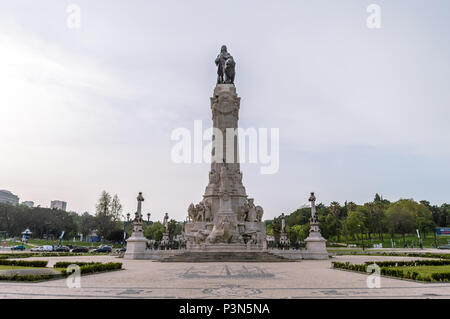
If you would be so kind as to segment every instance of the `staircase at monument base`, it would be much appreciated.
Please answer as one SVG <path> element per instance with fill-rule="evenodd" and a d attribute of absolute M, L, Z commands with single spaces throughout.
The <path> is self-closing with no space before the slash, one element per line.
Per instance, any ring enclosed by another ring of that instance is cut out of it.
<path fill-rule="evenodd" d="M 171 255 L 165 256 L 157 261 L 164 262 L 294 262 L 297 260 L 287 259 L 282 256 L 278 256 L 270 253 L 266 251 L 262 252 L 203 252 L 187 251 L 181 254 Z"/>

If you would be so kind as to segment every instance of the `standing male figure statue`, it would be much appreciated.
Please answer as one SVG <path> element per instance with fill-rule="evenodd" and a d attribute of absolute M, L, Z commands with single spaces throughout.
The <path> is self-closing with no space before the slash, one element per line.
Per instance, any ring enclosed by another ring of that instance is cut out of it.
<path fill-rule="evenodd" d="M 227 48 L 224 44 L 221 48 L 221 52 L 220 53 L 217 57 L 215 61 L 216 66 L 218 66 L 218 72 L 217 70 L 218 75 L 217 84 L 229 83 L 233 84 L 234 82 L 234 69 L 235 63 L 232 56 L 227 52 Z M 225 71 L 227 71 L 227 74 L 225 74 Z"/>

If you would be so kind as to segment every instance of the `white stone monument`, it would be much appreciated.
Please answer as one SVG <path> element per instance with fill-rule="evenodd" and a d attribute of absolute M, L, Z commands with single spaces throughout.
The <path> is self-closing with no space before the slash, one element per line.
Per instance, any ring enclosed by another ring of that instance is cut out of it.
<path fill-rule="evenodd" d="M 326 239 L 322 237 L 319 226 L 319 222 L 318 218 L 316 214 L 315 199 L 314 192 L 311 192 L 311 195 L 309 199 L 311 203 L 311 215 L 310 224 L 311 226 L 309 235 L 307 239 L 305 240 L 306 244 L 307 251 L 304 255 L 304 259 L 329 259 L 328 253 L 326 249 Z"/>
<path fill-rule="evenodd" d="M 137 211 L 135 215 L 133 231 L 131 237 L 127 239 L 127 244 L 126 251 L 124 255 L 125 259 L 146 259 L 147 240 L 143 233 L 143 229 L 142 224 L 143 226 L 142 211 L 142 203 L 144 199 L 141 192 L 140 192 L 137 198 L 138 204 Z"/>
<path fill-rule="evenodd" d="M 209 181 L 202 199 L 197 205 L 191 203 L 188 209 L 188 221 L 185 226 L 185 236 L 187 250 L 214 251 L 264 250 L 267 248 L 265 226 L 262 220 L 263 210 L 261 206 L 255 206 L 253 199 L 249 198 L 243 185 L 238 152 L 238 140 L 237 133 L 240 103 L 240 99 L 236 92 L 236 88 L 231 77 L 227 79 L 225 66 L 225 81 L 220 76 L 211 99 L 211 104 L 213 127 L 213 145 L 211 167 L 209 174 Z M 232 58 L 224 46 L 216 61 L 219 66 L 221 62 L 225 62 Z"/>

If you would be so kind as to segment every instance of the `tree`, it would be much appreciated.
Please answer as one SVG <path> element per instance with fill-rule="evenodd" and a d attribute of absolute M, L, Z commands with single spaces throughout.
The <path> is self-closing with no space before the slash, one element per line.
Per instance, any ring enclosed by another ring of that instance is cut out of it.
<path fill-rule="evenodd" d="M 362 212 L 358 211 L 353 211 L 355 212 L 349 212 L 348 216 L 345 221 L 344 223 L 346 231 L 347 231 L 348 235 L 352 236 L 354 240 L 356 235 L 356 239 L 359 239 L 359 234 L 362 234 L 366 229 L 364 221 L 364 216 Z"/>
<path fill-rule="evenodd" d="M 338 241 L 340 240 L 340 235 L 342 224 L 341 226 L 341 221 L 332 214 L 328 214 L 325 218 L 323 224 L 322 222 L 320 226 L 322 233 L 322 234 L 325 238 L 329 238 L 335 236 L 336 236 Z"/>
<path fill-rule="evenodd" d="M 309 228 L 310 228 L 308 224 L 303 224 L 305 225 L 295 225 L 288 227 L 287 226 L 287 231 L 288 237 L 291 243 L 294 244 L 299 241 L 303 241 L 308 237 L 309 233 Z"/>
<path fill-rule="evenodd" d="M 109 231 L 108 237 L 106 237 L 107 240 L 115 242 L 122 242 L 124 239 L 124 233 L 122 229 L 116 229 L 110 232 Z"/>
<path fill-rule="evenodd" d="M 338 202 L 334 201 L 330 203 L 330 208 L 333 215 L 337 218 L 341 217 L 340 216 L 340 204 Z"/>
<path fill-rule="evenodd" d="M 386 212 L 387 220 L 390 229 L 392 234 L 395 232 L 402 234 L 404 244 L 406 245 L 406 233 L 414 233 L 416 224 L 415 217 L 415 212 L 412 204 L 415 201 L 402 199 L 390 205 Z"/>
<path fill-rule="evenodd" d="M 95 217 L 89 214 L 82 214 L 84 215 L 78 217 L 78 227 L 79 231 L 83 236 L 83 238 L 86 238 L 96 227 L 96 221 Z"/>
<path fill-rule="evenodd" d="M 114 199 L 112 199 L 110 194 L 105 191 L 103 191 L 96 206 L 96 224 L 97 232 L 99 236 L 104 238 L 108 238 L 113 231 L 119 229 L 118 220 L 118 214 L 121 212 L 122 208 L 116 194 L 114 197 Z"/>
<path fill-rule="evenodd" d="M 159 241 L 162 239 L 164 230 L 164 225 L 160 222 L 159 221 L 152 223 L 152 224 L 144 229 L 144 236 L 149 239 L 153 239 L 154 240 Z"/>
<path fill-rule="evenodd" d="M 117 195 L 116 193 L 112 199 L 110 207 L 110 211 L 111 217 L 114 222 L 119 222 L 122 214 L 123 208 Z"/>
<path fill-rule="evenodd" d="M 177 228 L 177 222 L 173 219 L 172 219 L 168 222 L 168 226 L 169 238 L 171 240 L 173 240 L 174 235 L 175 237 L 175 232 Z"/>

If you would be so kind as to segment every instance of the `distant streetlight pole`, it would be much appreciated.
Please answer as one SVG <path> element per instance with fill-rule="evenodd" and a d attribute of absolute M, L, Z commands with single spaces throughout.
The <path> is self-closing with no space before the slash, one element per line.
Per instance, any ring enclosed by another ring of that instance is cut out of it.
<path fill-rule="evenodd" d="M 363 235 L 362 230 L 362 226 L 360 225 L 357 226 L 360 228 L 360 232 L 361 238 L 360 240 L 362 249 L 364 251 Z"/>
<path fill-rule="evenodd" d="M 126 234 L 126 227 L 130 222 L 130 213 L 127 213 L 126 216 L 126 220 L 124 220 L 123 225 L 123 236 L 124 234 L 123 240 L 123 244 L 125 244 Z"/>

